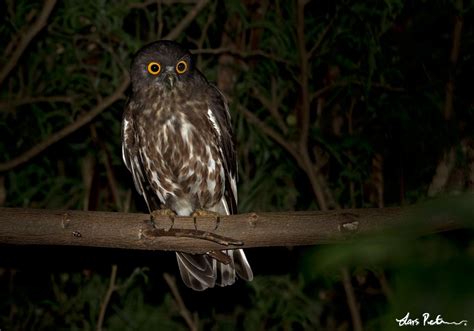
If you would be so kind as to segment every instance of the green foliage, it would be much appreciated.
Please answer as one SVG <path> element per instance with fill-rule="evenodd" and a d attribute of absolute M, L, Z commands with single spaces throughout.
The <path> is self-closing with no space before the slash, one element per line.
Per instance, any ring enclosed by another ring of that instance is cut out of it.
<path fill-rule="evenodd" d="M 295 329 L 318 329 L 321 327 L 320 320 L 323 308 L 322 304 L 311 295 L 306 292 L 304 283 L 302 279 L 291 279 L 287 276 L 273 276 L 275 277 L 257 278 L 251 284 L 254 294 L 252 300 L 255 304 L 247 313 L 245 318 L 244 325 L 244 330 L 273 330 L 286 329 L 290 330 Z M 276 293 L 280 294 L 277 296 L 273 295 Z"/>

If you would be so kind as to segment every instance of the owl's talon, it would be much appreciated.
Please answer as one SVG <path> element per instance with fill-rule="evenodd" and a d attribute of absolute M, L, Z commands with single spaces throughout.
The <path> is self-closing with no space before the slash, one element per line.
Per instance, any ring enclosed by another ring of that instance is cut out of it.
<path fill-rule="evenodd" d="M 154 210 L 150 213 L 150 217 L 154 227 L 158 227 L 156 224 L 155 219 L 160 217 L 167 216 L 169 216 L 168 217 L 170 221 L 170 226 L 166 228 L 165 226 L 164 231 L 168 231 L 172 229 L 174 225 L 174 218 L 177 214 L 175 212 L 168 208 L 165 208 L 161 209 Z"/>
<path fill-rule="evenodd" d="M 217 230 L 218 226 L 220 222 L 220 214 L 216 212 L 202 209 L 196 209 L 191 215 L 193 218 L 196 230 L 197 230 L 196 219 L 198 217 L 213 217 L 215 220 L 215 226 L 213 231 Z"/>

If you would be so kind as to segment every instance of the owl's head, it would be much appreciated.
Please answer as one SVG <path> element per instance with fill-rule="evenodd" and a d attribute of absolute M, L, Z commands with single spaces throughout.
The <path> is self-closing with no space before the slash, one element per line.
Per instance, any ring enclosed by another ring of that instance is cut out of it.
<path fill-rule="evenodd" d="M 131 73 L 132 87 L 134 91 L 145 89 L 151 86 L 155 86 L 158 88 L 173 89 L 176 85 L 189 80 L 192 76 L 194 69 L 191 55 L 189 51 L 176 42 L 165 40 L 154 42 L 143 47 L 136 53 L 132 62 Z"/>

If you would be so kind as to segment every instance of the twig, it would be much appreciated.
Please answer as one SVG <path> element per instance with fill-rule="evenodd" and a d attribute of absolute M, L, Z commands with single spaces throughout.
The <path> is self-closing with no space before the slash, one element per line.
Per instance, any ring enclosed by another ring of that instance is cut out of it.
<path fill-rule="evenodd" d="M 189 238 L 200 239 L 216 243 L 220 245 L 227 246 L 239 246 L 244 245 L 242 241 L 219 235 L 211 232 L 199 230 L 185 229 L 171 228 L 173 229 L 166 229 L 148 228 L 150 229 L 145 229 L 141 232 L 145 237 L 154 238 L 170 237 L 185 238 Z"/>
<path fill-rule="evenodd" d="M 115 62 L 123 72 L 127 72 L 128 68 L 123 62 L 119 55 L 117 53 L 115 49 L 108 44 L 103 42 L 100 38 L 96 37 L 92 37 L 89 35 L 78 35 L 74 37 L 74 42 L 78 41 L 83 40 L 99 45 L 101 47 L 111 55 Z M 79 58 L 78 57 L 78 61 L 82 63 L 81 59 Z M 79 49 L 81 47 L 75 46 Z"/>
<path fill-rule="evenodd" d="M 260 91 L 257 87 L 252 87 L 252 93 L 260 102 L 270 113 L 275 120 L 278 126 L 282 132 L 286 134 L 289 131 L 285 123 L 278 110 L 278 106 L 282 99 L 277 96 L 275 79 L 272 76 L 271 84 L 271 88 L 272 100 L 267 99 Z"/>
<path fill-rule="evenodd" d="M 348 131 L 349 136 L 353 136 L 354 129 L 353 126 L 353 113 L 356 103 L 356 98 L 352 95 L 351 102 L 351 103 L 347 113 Z M 351 203 L 351 208 L 356 208 L 355 193 L 355 186 L 354 181 L 351 177 L 349 180 L 350 199 Z M 352 150 L 350 150 L 347 152 L 352 160 L 353 156 Z M 350 171 L 352 171 L 353 161 L 348 164 Z"/>
<path fill-rule="evenodd" d="M 318 98 L 328 91 L 336 87 L 340 86 L 344 86 L 348 84 L 348 82 L 346 81 L 342 81 L 340 82 L 336 82 L 329 85 L 323 87 L 316 91 L 312 93 L 311 92 L 310 99 L 311 101 L 317 98 Z"/>
<path fill-rule="evenodd" d="M 178 307 L 179 313 L 183 318 L 191 331 L 197 331 L 199 326 L 196 314 L 193 320 L 193 318 L 190 312 L 185 305 L 183 300 L 178 290 L 176 283 L 175 278 L 167 273 L 164 273 L 163 276 L 171 291 L 176 303 Z"/>
<path fill-rule="evenodd" d="M 14 158 L 6 162 L 0 163 L 0 172 L 8 171 L 26 162 L 39 154 L 46 149 L 91 121 L 99 114 L 118 100 L 124 97 L 124 93 L 129 84 L 129 79 L 127 74 L 123 79 L 121 85 L 116 90 L 116 91 L 107 97 L 102 99 L 92 110 L 78 118 L 77 120 L 58 131 L 25 152 Z"/>
<path fill-rule="evenodd" d="M 315 52 L 320 46 L 322 42 L 332 26 L 336 18 L 336 16 L 334 16 L 326 26 L 323 31 L 319 34 L 318 38 L 313 46 L 310 50 L 307 55 L 308 60 L 309 60 L 313 57 Z"/>
<path fill-rule="evenodd" d="M 96 331 L 101 331 L 102 329 L 103 324 L 107 307 L 110 301 L 111 297 L 113 293 L 117 288 L 116 282 L 117 270 L 117 266 L 116 264 L 112 265 L 112 266 L 109 284 L 109 286 L 101 304 L 99 315 L 96 326 Z"/>
<path fill-rule="evenodd" d="M 301 146 L 300 152 L 302 157 L 301 167 L 305 172 L 311 184 L 312 189 L 317 201 L 320 210 L 325 211 L 329 209 L 327 199 L 328 195 L 331 194 L 325 180 L 321 174 L 319 170 L 320 167 L 318 163 L 314 164 L 311 159 L 308 150 L 303 150 Z"/>
<path fill-rule="evenodd" d="M 346 267 L 341 268 L 342 280 L 343 284 L 346 294 L 347 302 L 350 310 L 352 321 L 354 331 L 363 331 L 362 323 L 358 306 L 356 300 L 353 287 L 352 288 L 351 279 L 348 271 Z"/>
<path fill-rule="evenodd" d="M 98 145 L 101 150 L 101 159 L 105 167 L 106 175 L 111 193 L 116 207 L 118 211 L 123 211 L 122 202 L 119 191 L 113 168 L 110 161 L 110 154 L 107 147 L 103 142 L 98 135 L 94 125 L 91 125 L 91 135 L 94 142 Z"/>
<path fill-rule="evenodd" d="M 131 203 L 132 194 L 132 190 L 130 189 L 129 188 L 126 192 L 125 197 L 125 201 L 123 205 L 123 212 L 128 213 L 130 209 Z"/>
<path fill-rule="evenodd" d="M 108 150 L 106 149 L 104 144 L 101 144 L 103 148 L 102 159 L 106 170 L 106 174 L 109 185 L 113 198 L 114 202 L 116 206 L 117 210 L 122 210 L 122 202 L 119 191 L 116 179 L 114 173 L 112 165 L 111 167 L 110 156 Z"/>
<path fill-rule="evenodd" d="M 427 192 L 428 196 L 432 197 L 444 191 L 448 183 L 449 178 L 456 165 L 456 149 L 452 146 L 448 151 L 444 152 L 442 157 L 439 161 L 434 175 L 433 176 Z"/>
<path fill-rule="evenodd" d="M 300 74 L 299 81 L 301 89 L 301 116 L 299 116 L 300 136 L 299 142 L 300 152 L 307 155 L 307 150 L 310 121 L 310 99 L 308 82 L 309 78 L 309 66 L 307 52 L 305 44 L 304 16 L 306 1 L 302 0 L 299 0 L 297 6 L 297 43 L 300 59 Z"/>
<path fill-rule="evenodd" d="M 146 0 L 146 1 L 128 4 L 128 8 L 133 9 L 147 9 L 145 8 L 151 5 L 162 4 L 168 5 L 177 4 L 193 4 L 197 2 L 199 0 Z"/>
<path fill-rule="evenodd" d="M 307 151 L 299 151 L 294 143 L 288 140 L 260 119 L 254 114 L 239 104 L 238 110 L 245 116 L 247 120 L 260 128 L 262 132 L 275 141 L 282 147 L 289 152 L 298 164 L 306 173 L 310 181 L 314 193 L 317 198 L 321 210 L 328 210 L 327 205 L 322 188 L 323 188 L 322 178 L 318 173 L 317 169 L 310 159 Z"/>
<path fill-rule="evenodd" d="M 336 87 L 342 87 L 351 84 L 359 85 L 363 85 L 363 83 L 359 81 L 355 80 L 341 80 L 325 86 L 314 92 L 310 94 L 310 99 L 311 101 L 319 97 L 330 90 Z M 370 85 L 375 88 L 379 88 L 387 91 L 394 92 L 404 92 L 406 88 L 393 86 L 383 83 L 374 82 Z"/>
<path fill-rule="evenodd" d="M 305 7 L 308 1 L 299 0 L 297 6 L 297 44 L 300 60 L 300 67 L 299 82 L 301 90 L 301 102 L 300 107 L 297 107 L 299 132 L 298 151 L 301 156 L 299 164 L 305 172 L 310 180 L 312 189 L 321 210 L 328 210 L 327 201 L 322 188 L 328 186 L 321 182 L 323 178 L 317 173 L 319 172 L 317 164 L 313 164 L 308 149 L 310 123 L 311 101 L 309 91 L 309 71 L 310 71 L 305 40 L 304 19 Z"/>
<path fill-rule="evenodd" d="M 459 12 L 456 17 L 455 22 L 453 27 L 452 38 L 452 45 L 450 55 L 450 60 L 449 75 L 448 80 L 446 84 L 445 91 L 445 95 L 444 116 L 446 120 L 450 120 L 454 112 L 454 99 L 455 71 L 459 56 L 463 21 L 461 14 L 463 7 L 463 0 L 456 0 L 456 8 Z"/>
<path fill-rule="evenodd" d="M 156 19 L 158 23 L 158 26 L 156 32 L 156 36 L 161 39 L 161 37 L 163 33 L 164 25 L 163 12 L 162 3 L 156 3 L 155 1 L 155 4 L 157 4 L 157 15 Z"/>
<path fill-rule="evenodd" d="M 5 176 L 0 176 L 0 206 L 3 206 L 5 203 L 7 194 L 5 184 Z"/>
<path fill-rule="evenodd" d="M 166 35 L 163 39 L 173 40 L 177 38 L 186 28 L 194 19 L 199 13 L 207 4 L 210 0 L 199 0 L 196 4 L 179 23 L 179 24 L 175 26 L 175 28 Z"/>
<path fill-rule="evenodd" d="M 4 109 L 13 108 L 27 104 L 38 103 L 71 103 L 74 101 L 74 97 L 68 96 L 63 96 L 60 95 L 56 96 L 48 96 L 26 97 L 21 97 L 21 95 L 18 99 L 12 100 L 0 100 L 0 109 Z"/>
<path fill-rule="evenodd" d="M 371 83 L 372 86 L 375 87 L 388 91 L 393 92 L 403 92 L 407 90 L 403 87 L 392 86 L 388 84 L 384 83 L 380 83 L 374 82 L 376 83 Z"/>
<path fill-rule="evenodd" d="M 73 49 L 75 57 L 79 65 L 80 71 L 86 73 L 86 77 L 89 82 L 90 87 L 93 92 L 97 102 L 100 102 L 102 97 L 98 88 L 97 79 L 98 74 L 98 70 L 97 66 L 88 64 L 83 56 L 81 56 L 82 51 L 83 47 L 77 43 L 83 38 L 79 35 L 74 34 L 72 38 L 73 42 Z"/>
<path fill-rule="evenodd" d="M 91 196 L 92 186 L 95 170 L 95 159 L 92 154 L 87 154 L 83 159 L 81 163 L 81 169 L 83 181 L 84 191 L 83 206 L 83 210 L 85 211 L 89 210 L 90 200 Z"/>
<path fill-rule="evenodd" d="M 208 37 L 208 32 L 209 28 L 211 25 L 215 20 L 215 12 L 217 4 L 218 3 L 214 3 L 212 7 L 211 13 L 208 16 L 206 22 L 202 28 L 201 31 L 199 38 L 194 39 L 190 38 L 191 41 L 195 44 L 198 49 L 202 49 L 204 44 L 204 43 Z"/>
<path fill-rule="evenodd" d="M 261 120 L 253 113 L 244 107 L 239 104 L 238 109 L 246 118 L 248 122 L 252 123 L 260 128 L 262 132 L 272 139 L 276 141 L 279 145 L 289 152 L 298 163 L 300 163 L 301 159 L 300 155 L 297 150 L 295 145 L 271 127 Z"/>
<path fill-rule="evenodd" d="M 270 53 L 268 53 L 262 50 L 255 50 L 243 51 L 228 47 L 222 47 L 218 48 L 203 48 L 195 49 L 191 51 L 194 54 L 211 54 L 215 55 L 228 54 L 242 58 L 257 57 L 263 57 L 282 63 L 289 65 L 294 65 L 289 61 L 285 59 Z"/>
<path fill-rule="evenodd" d="M 389 303 L 393 303 L 394 301 L 394 296 L 393 291 L 390 286 L 383 270 L 379 271 L 381 272 L 376 272 L 375 274 L 377 277 L 380 283 L 382 292 L 386 296 L 387 300 Z"/>
<path fill-rule="evenodd" d="M 0 85 L 1 85 L 10 72 L 16 65 L 19 59 L 31 41 L 44 27 L 56 3 L 56 0 L 45 0 L 42 10 L 36 20 L 26 33 L 21 39 L 17 47 L 11 56 L 6 64 L 0 71 Z"/>
<path fill-rule="evenodd" d="M 455 71 L 459 55 L 463 22 L 461 15 L 463 4 L 463 0 L 456 0 L 455 4 L 456 8 L 459 12 L 455 20 L 452 33 L 452 43 L 449 62 L 449 76 L 445 88 L 444 117 L 446 121 L 450 121 L 452 119 L 454 112 L 454 103 Z M 428 191 L 428 196 L 433 196 L 441 192 L 445 189 L 449 178 L 455 166 L 456 156 L 455 151 L 455 147 L 450 147 L 450 150 L 445 151 L 437 166 L 436 171 L 431 181 Z"/>
<path fill-rule="evenodd" d="M 384 168 L 383 157 L 380 153 L 376 153 L 372 159 L 372 180 L 376 194 L 376 199 L 377 207 L 382 208 L 384 207 L 384 179 L 383 172 Z"/>

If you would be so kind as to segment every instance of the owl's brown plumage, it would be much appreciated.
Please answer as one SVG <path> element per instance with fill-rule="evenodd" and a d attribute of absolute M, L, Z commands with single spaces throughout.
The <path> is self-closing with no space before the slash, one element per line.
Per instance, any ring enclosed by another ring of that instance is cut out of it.
<path fill-rule="evenodd" d="M 137 191 L 143 196 L 151 212 L 162 207 L 169 208 L 178 215 L 189 216 L 197 209 L 207 210 L 223 214 L 237 213 L 236 158 L 231 123 L 226 101 L 218 89 L 209 83 L 201 73 L 194 67 L 190 53 L 179 44 L 171 41 L 159 41 L 145 46 L 135 55 L 131 69 L 132 93 L 125 110 L 122 126 L 122 149 L 124 162 L 132 174 Z M 186 285 L 196 290 L 201 290 L 218 285 L 222 286 L 234 284 L 237 273 L 242 279 L 251 280 L 253 275 L 243 250 L 225 250 L 233 262 L 226 266 L 207 255 L 192 255 L 184 253 L 177 253 L 177 258 L 182 278 Z"/>

